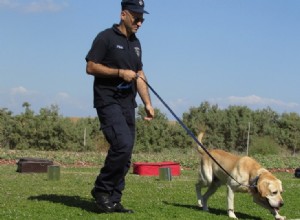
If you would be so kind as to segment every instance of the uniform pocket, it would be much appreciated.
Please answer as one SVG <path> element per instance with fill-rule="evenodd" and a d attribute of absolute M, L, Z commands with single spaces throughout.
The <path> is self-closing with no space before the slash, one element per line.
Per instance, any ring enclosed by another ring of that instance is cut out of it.
<path fill-rule="evenodd" d="M 107 125 L 109 126 L 101 126 L 101 128 L 100 128 L 102 131 L 106 139 L 111 146 L 115 146 L 118 145 L 118 140 L 116 132 L 113 126 L 111 125 Z"/>

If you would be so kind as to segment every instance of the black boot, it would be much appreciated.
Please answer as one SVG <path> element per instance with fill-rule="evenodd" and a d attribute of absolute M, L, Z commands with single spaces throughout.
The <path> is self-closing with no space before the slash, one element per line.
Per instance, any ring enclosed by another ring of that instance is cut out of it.
<path fill-rule="evenodd" d="M 114 203 L 115 208 L 115 212 L 124 213 L 134 213 L 134 211 L 129 209 L 125 209 L 121 203 Z"/>
<path fill-rule="evenodd" d="M 115 212 L 116 206 L 111 200 L 110 198 L 110 194 L 109 193 L 101 192 L 97 192 L 95 188 L 93 188 L 91 192 L 92 195 L 96 202 L 97 207 L 99 208 L 100 212 L 106 213 L 110 213 Z"/>

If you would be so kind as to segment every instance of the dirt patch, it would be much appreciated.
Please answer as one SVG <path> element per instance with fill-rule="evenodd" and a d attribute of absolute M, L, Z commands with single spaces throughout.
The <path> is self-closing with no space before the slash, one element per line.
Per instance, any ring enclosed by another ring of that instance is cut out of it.
<path fill-rule="evenodd" d="M 73 164 L 66 164 L 60 163 L 56 163 L 54 164 L 59 165 L 67 167 L 91 167 L 98 166 L 100 165 L 96 164 L 88 162 L 87 162 L 78 161 Z M 0 159 L 0 165 L 16 165 L 18 161 L 19 160 L 14 160 Z"/>
<path fill-rule="evenodd" d="M 295 169 L 291 168 L 272 168 L 267 170 L 269 170 L 269 171 L 273 173 L 274 172 L 281 172 L 294 173 L 295 171 Z"/>
<path fill-rule="evenodd" d="M 8 160 L 0 159 L 0 165 L 16 165 L 17 161 L 15 160 Z"/>

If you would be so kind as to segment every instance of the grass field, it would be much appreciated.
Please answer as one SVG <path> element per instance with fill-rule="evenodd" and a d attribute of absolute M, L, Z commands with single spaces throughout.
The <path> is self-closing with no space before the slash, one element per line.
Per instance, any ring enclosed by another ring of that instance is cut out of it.
<path fill-rule="evenodd" d="M 209 203 L 211 212 L 209 213 L 201 211 L 196 204 L 196 199 L 194 187 L 197 177 L 196 169 L 182 170 L 181 175 L 177 177 L 173 177 L 172 181 L 162 181 L 155 177 L 145 177 L 132 174 L 132 170 L 127 176 L 127 185 L 122 201 L 125 207 L 134 209 L 135 214 L 101 214 L 97 213 L 97 209 L 91 197 L 90 192 L 99 169 L 98 166 L 86 167 L 61 166 L 61 179 L 57 181 L 48 180 L 46 173 L 40 174 L 28 174 L 16 173 L 16 165 L 0 165 L 0 187 L 1 191 L 0 202 L 0 219 L 9 219 L 68 219 L 72 220 L 77 219 L 158 219 L 200 219 L 209 220 L 228 219 L 226 211 L 226 194 L 225 187 L 222 187 L 211 199 Z M 282 180 L 285 191 L 283 197 L 285 200 L 285 206 L 281 209 L 280 213 L 288 217 L 288 219 L 300 219 L 300 179 L 293 178 L 293 174 L 292 173 L 275 173 L 275 175 Z M 273 219 L 272 215 L 262 208 L 253 203 L 250 196 L 246 194 L 236 194 L 235 201 L 235 206 L 236 214 L 239 219 L 254 219 L 259 220 Z"/>

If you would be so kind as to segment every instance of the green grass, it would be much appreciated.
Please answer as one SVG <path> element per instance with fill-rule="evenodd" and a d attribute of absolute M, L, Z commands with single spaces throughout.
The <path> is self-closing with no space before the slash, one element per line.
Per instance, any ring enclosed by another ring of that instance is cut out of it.
<path fill-rule="evenodd" d="M 173 177 L 172 181 L 162 181 L 155 177 L 145 177 L 132 174 L 132 170 L 127 176 L 127 184 L 122 201 L 125 207 L 131 208 L 135 210 L 135 214 L 101 214 L 97 213 L 97 209 L 91 197 L 90 192 L 99 169 L 97 166 L 91 167 L 81 167 L 61 166 L 61 179 L 58 181 L 51 181 L 47 179 L 47 174 L 32 174 L 16 173 L 16 165 L 0 165 L 0 187 L 1 191 L 0 202 L 0 219 L 57 219 L 68 219 L 72 220 L 77 219 L 139 219 L 200 219 L 209 220 L 228 219 L 226 211 L 226 194 L 225 187 L 223 187 L 213 195 L 209 202 L 211 213 L 201 211 L 197 206 L 194 185 L 197 179 L 197 170 L 183 170 L 180 176 Z M 285 206 L 281 209 L 280 213 L 288 217 L 288 219 L 300 219 L 300 179 L 295 179 L 291 173 L 276 173 L 275 175 L 282 180 L 285 191 L 283 197 L 285 200 Z M 235 199 L 235 205 L 236 215 L 241 219 L 273 219 L 272 215 L 264 209 L 253 203 L 250 196 L 246 194 L 236 194 Z"/>

